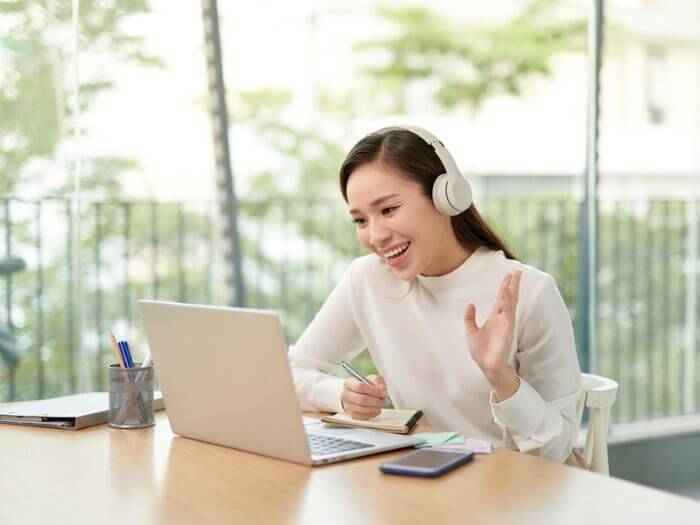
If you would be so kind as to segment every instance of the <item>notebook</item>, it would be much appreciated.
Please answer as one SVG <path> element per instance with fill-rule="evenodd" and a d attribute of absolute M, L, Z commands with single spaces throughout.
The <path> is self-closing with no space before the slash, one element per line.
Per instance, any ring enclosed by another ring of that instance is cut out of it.
<path fill-rule="evenodd" d="M 347 427 L 366 428 L 386 431 L 396 433 L 408 433 L 416 424 L 423 414 L 422 410 L 408 409 L 382 409 L 381 414 L 373 419 L 365 420 L 357 420 L 352 418 L 346 414 L 340 413 L 330 416 L 323 416 L 320 420 L 331 426 L 338 427 Z"/>

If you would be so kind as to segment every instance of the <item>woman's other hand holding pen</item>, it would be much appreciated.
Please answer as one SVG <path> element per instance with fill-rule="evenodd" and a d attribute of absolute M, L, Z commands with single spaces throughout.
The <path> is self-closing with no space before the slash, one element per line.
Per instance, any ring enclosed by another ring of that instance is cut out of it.
<path fill-rule="evenodd" d="M 371 375 L 366 378 L 373 384 L 367 384 L 353 377 L 348 378 L 345 380 L 341 394 L 341 404 L 344 411 L 354 419 L 363 420 L 374 418 L 381 414 L 382 407 L 386 405 L 387 389 L 385 382 L 382 376 L 376 375 Z"/>

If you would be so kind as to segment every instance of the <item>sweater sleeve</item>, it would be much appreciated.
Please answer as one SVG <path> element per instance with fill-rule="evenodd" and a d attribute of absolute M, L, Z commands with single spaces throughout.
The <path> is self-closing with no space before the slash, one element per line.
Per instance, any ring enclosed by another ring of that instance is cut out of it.
<path fill-rule="evenodd" d="M 516 446 L 520 451 L 561 462 L 567 458 L 575 445 L 578 431 L 577 425 L 576 408 L 581 388 L 581 379 L 572 326 L 568 311 L 553 278 L 548 275 L 543 284 L 535 290 L 531 301 L 525 305 L 517 336 L 516 370 L 520 379 L 520 386 L 513 396 L 499 403 L 494 402 L 493 391 L 490 399 L 494 420 L 504 431 L 506 443 Z"/>
<path fill-rule="evenodd" d="M 312 410 L 336 412 L 342 411 L 340 397 L 344 380 L 331 374 L 337 368 L 341 360 L 353 357 L 361 352 L 364 347 L 363 339 L 357 327 L 352 297 L 352 264 L 327 299 L 313 320 L 293 347 L 289 349 L 288 356 L 295 386 L 302 410 Z"/>

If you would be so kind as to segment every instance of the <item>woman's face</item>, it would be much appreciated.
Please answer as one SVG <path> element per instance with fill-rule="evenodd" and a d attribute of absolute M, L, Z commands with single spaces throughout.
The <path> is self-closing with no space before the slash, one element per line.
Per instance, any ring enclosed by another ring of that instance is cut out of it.
<path fill-rule="evenodd" d="M 362 246 L 382 257 L 399 278 L 409 281 L 420 275 L 440 275 L 441 260 L 444 255 L 443 249 L 450 244 L 450 236 L 454 237 L 449 217 L 439 213 L 429 198 L 423 192 L 420 184 L 375 163 L 367 163 L 356 169 L 349 178 L 346 192 L 351 215 L 356 225 L 357 237 Z"/>

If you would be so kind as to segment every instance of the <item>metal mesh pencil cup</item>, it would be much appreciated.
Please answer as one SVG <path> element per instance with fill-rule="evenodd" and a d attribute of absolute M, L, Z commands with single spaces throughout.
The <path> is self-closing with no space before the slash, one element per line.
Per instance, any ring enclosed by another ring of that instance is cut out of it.
<path fill-rule="evenodd" d="M 153 367 L 141 368 L 137 362 L 133 368 L 121 368 L 118 364 L 114 364 L 109 367 L 109 416 L 108 425 L 117 428 L 141 428 L 155 425 L 153 397 Z"/>

